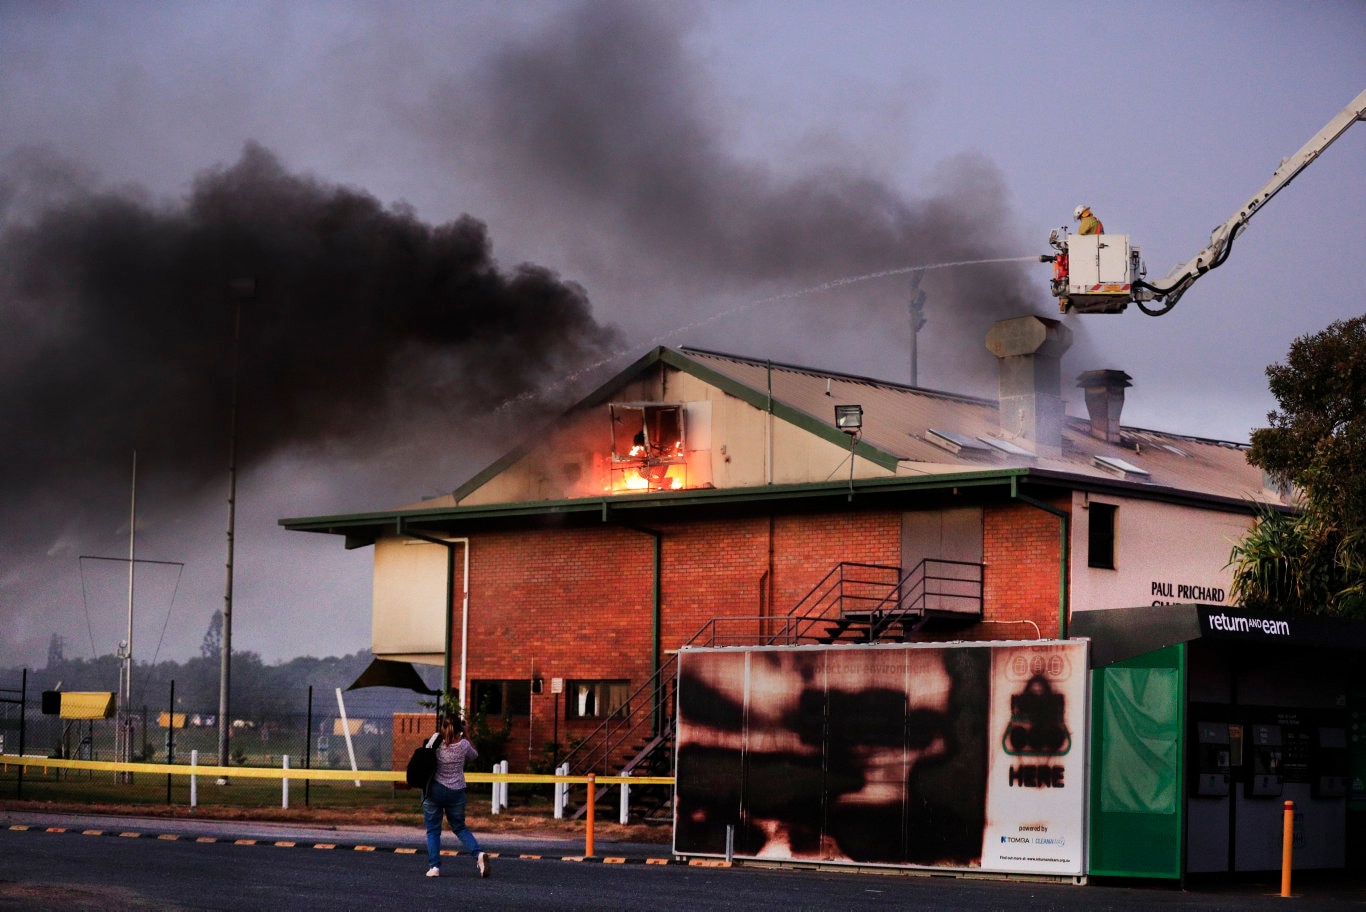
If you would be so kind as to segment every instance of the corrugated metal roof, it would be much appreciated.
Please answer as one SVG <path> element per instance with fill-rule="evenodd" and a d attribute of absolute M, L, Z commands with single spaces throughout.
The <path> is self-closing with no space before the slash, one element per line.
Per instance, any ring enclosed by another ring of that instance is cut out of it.
<path fill-rule="evenodd" d="M 1261 470 L 1247 463 L 1245 445 L 1147 429 L 1123 427 L 1118 445 L 1091 436 L 1089 418 L 1069 414 L 1063 424 L 1061 456 L 1048 458 L 996 447 L 964 448 L 957 454 L 932 440 L 931 429 L 988 443 L 991 437 L 1031 452 L 1032 444 L 1002 432 L 997 401 L 709 351 L 684 348 L 684 356 L 753 389 L 772 392 L 774 400 L 833 426 L 835 404 L 857 404 L 863 407 L 863 441 L 898 458 L 897 474 L 954 472 L 987 467 L 1030 467 L 1111 481 L 1119 476 L 1114 466 L 1130 466 L 1138 471 L 1121 470 L 1127 480 L 1203 495 L 1276 503 L 1282 502 L 1276 492 L 1264 489 Z"/>

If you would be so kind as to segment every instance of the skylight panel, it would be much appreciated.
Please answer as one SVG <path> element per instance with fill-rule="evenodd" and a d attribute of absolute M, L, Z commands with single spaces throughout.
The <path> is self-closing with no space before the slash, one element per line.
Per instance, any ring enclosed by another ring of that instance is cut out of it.
<path fill-rule="evenodd" d="M 991 455 L 992 449 L 975 438 L 966 435 L 951 431 L 929 428 L 927 432 L 927 439 L 932 443 L 956 455 L 973 456 Z"/>
<path fill-rule="evenodd" d="M 1094 456 L 1094 465 L 1125 477 L 1147 478 L 1151 475 L 1148 471 L 1117 457 L 1101 456 Z"/>
<path fill-rule="evenodd" d="M 1036 454 L 1009 441 L 999 438 L 988 436 L 979 436 L 977 439 L 985 443 L 991 447 L 1004 453 L 1015 456 L 1029 457 L 1031 458 L 1036 456 Z"/>

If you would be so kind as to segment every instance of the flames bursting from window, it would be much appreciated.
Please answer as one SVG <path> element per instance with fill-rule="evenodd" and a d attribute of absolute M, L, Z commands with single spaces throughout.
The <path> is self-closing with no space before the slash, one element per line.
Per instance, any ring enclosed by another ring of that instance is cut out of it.
<path fill-rule="evenodd" d="M 683 406 L 678 404 L 634 402 L 609 404 L 612 433 L 612 445 L 609 490 L 613 492 L 674 490 L 687 487 L 687 472 Z"/>

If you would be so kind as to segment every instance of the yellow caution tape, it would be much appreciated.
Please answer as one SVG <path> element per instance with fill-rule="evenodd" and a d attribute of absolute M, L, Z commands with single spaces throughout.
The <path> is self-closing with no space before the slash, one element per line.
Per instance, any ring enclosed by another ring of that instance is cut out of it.
<path fill-rule="evenodd" d="M 401 771 L 291 768 L 118 762 L 8 756 L 3 757 L 3 766 L 13 765 L 51 769 L 61 769 L 232 778 L 246 778 L 336 781 L 405 782 L 405 773 Z M 585 785 L 589 778 L 584 775 L 549 775 L 514 773 L 488 773 L 466 772 L 466 781 L 473 783 L 489 783 L 496 782 L 541 784 L 562 783 Z M 674 785 L 675 779 L 670 776 L 594 776 L 595 785 Z"/>

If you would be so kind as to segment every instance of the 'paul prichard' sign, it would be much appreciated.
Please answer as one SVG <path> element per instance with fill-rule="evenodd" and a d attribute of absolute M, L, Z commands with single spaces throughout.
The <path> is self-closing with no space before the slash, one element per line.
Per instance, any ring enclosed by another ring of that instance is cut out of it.
<path fill-rule="evenodd" d="M 1151 593 L 1153 600 L 1151 604 L 1155 605 L 1181 603 L 1223 603 L 1226 598 L 1226 592 L 1223 588 L 1203 585 L 1153 580 L 1151 584 Z"/>

